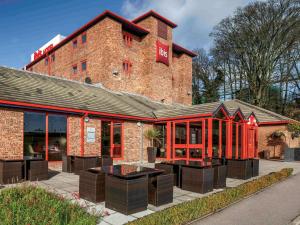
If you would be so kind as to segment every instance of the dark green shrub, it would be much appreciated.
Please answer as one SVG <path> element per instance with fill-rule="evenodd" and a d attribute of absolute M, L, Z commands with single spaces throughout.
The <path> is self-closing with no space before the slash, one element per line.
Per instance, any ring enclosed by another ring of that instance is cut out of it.
<path fill-rule="evenodd" d="M 292 168 L 285 168 L 278 172 L 268 174 L 259 178 L 245 183 L 233 188 L 228 188 L 221 192 L 216 193 L 209 196 L 187 202 L 182 203 L 177 205 L 147 216 L 128 223 L 130 225 L 173 225 L 185 224 L 189 222 L 221 209 L 241 199 L 257 192 L 267 187 L 288 177 L 292 174 L 293 170 Z"/>
<path fill-rule="evenodd" d="M 28 186 L 22 186 L 4 189 L 0 193 L 0 225 L 65 225 L 69 224 L 76 225 L 88 225 L 96 224 L 99 217 L 95 215 L 91 215 L 78 205 L 77 204 L 73 204 L 68 200 L 64 199 L 56 194 L 48 192 L 41 188 L 26 185 Z"/>

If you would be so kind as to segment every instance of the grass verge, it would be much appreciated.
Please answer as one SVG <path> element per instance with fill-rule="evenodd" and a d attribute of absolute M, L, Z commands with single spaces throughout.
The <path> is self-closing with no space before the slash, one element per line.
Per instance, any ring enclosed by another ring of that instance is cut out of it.
<path fill-rule="evenodd" d="M 90 225 L 97 224 L 98 216 L 89 214 L 82 208 L 78 205 L 71 202 L 53 193 L 48 192 L 44 189 L 38 187 L 27 185 L 21 186 L 1 190 L 0 195 L 0 224 L 3 225 L 65 225 L 69 224 L 80 225 Z"/>
<path fill-rule="evenodd" d="M 198 199 L 187 202 L 182 203 L 177 205 L 147 216 L 128 223 L 128 225 L 172 225 L 185 224 L 209 214 L 213 213 L 243 198 L 253 194 L 263 189 L 288 177 L 292 174 L 293 170 L 292 168 L 285 168 L 278 172 L 271 173 L 254 180 L 245 183 L 233 188 L 228 188 L 223 191 Z"/>

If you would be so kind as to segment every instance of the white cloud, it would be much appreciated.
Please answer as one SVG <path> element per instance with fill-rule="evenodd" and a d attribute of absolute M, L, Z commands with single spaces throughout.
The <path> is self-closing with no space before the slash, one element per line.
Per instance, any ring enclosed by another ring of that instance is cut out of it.
<path fill-rule="evenodd" d="M 142 14 L 151 9 L 152 9 L 159 13 L 163 16 L 178 24 L 178 27 L 174 29 L 175 42 L 191 49 L 196 48 L 202 48 L 209 49 L 212 42 L 209 34 L 212 30 L 214 26 L 224 18 L 233 14 L 234 10 L 238 7 L 243 7 L 252 0 L 155 0 L 151 1 L 147 0 L 125 0 L 122 6 L 122 14 L 128 18 L 132 19 Z"/>

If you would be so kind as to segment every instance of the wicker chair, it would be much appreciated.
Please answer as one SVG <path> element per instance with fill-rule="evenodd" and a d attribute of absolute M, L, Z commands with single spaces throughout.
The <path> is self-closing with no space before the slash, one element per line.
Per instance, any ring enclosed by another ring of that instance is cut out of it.
<path fill-rule="evenodd" d="M 212 191 L 213 189 L 214 169 L 212 168 L 200 168 L 202 169 L 196 168 L 186 167 L 182 167 L 182 189 L 185 190 L 200 193 L 206 193 Z"/>
<path fill-rule="evenodd" d="M 78 175 L 79 175 L 82 170 L 86 170 L 90 168 L 97 167 L 98 165 L 98 160 L 96 156 L 94 157 L 82 157 L 76 156 L 74 162 L 74 173 Z"/>
<path fill-rule="evenodd" d="M 23 169 L 22 171 L 23 165 L 23 160 L 0 160 L 0 184 L 10 184 L 19 182 L 23 180 Z"/>
<path fill-rule="evenodd" d="M 82 171 L 80 172 L 79 183 L 79 197 L 95 203 L 102 202 L 105 200 L 105 174 L 101 172 L 86 171 Z"/>
<path fill-rule="evenodd" d="M 178 174 L 179 170 L 177 169 L 176 171 L 176 167 L 175 167 L 171 165 L 160 163 L 156 163 L 155 166 L 156 169 L 160 169 L 165 171 L 164 174 L 173 174 L 174 178 L 173 186 L 174 184 L 174 186 L 178 186 L 179 183 L 178 178 L 179 177 Z"/>
<path fill-rule="evenodd" d="M 219 189 L 217 188 L 222 188 L 226 187 L 226 182 L 227 166 L 225 165 L 215 165 L 217 166 L 213 166 L 214 170 L 214 188 Z"/>
<path fill-rule="evenodd" d="M 159 206 L 173 202 L 173 194 L 174 174 L 165 174 L 156 176 L 154 177 L 150 177 L 148 180 L 148 203 L 157 206 Z"/>
<path fill-rule="evenodd" d="M 143 211 L 147 209 L 148 201 L 148 176 L 143 176 L 138 178 L 132 179 L 126 180 L 128 179 L 122 179 L 114 176 L 106 175 L 105 180 L 105 207 L 124 214 L 127 215 Z"/>
<path fill-rule="evenodd" d="M 101 166 L 109 166 L 113 165 L 113 159 L 109 156 L 102 156 L 98 158 L 98 162 L 99 160 L 98 165 Z"/>
<path fill-rule="evenodd" d="M 42 161 L 29 161 L 29 167 L 27 173 L 28 171 L 28 180 L 33 181 L 47 180 L 48 178 L 48 161 L 44 160 L 40 160 Z"/>
<path fill-rule="evenodd" d="M 244 179 L 244 180 L 248 179 L 252 177 L 252 161 L 250 160 L 228 160 L 227 163 L 227 177 L 231 178 L 240 179 Z"/>

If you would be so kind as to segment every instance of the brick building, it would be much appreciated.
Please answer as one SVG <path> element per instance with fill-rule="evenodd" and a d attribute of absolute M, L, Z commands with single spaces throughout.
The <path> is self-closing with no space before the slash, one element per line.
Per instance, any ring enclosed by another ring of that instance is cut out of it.
<path fill-rule="evenodd" d="M 35 59 L 26 66 L 26 70 L 17 70 L 0 66 L 0 158 L 11 159 L 20 159 L 24 156 L 40 155 L 50 161 L 60 161 L 64 155 L 90 156 L 110 155 L 117 161 L 130 162 L 147 159 L 146 149 L 150 144 L 143 134 L 146 130 L 154 127 L 160 131 L 157 156 L 160 159 L 177 159 L 202 160 L 206 158 L 219 157 L 238 159 L 256 158 L 258 151 L 274 148 L 268 145 L 266 138 L 272 131 L 285 130 L 290 119 L 264 109 L 237 100 L 204 104 L 191 106 L 192 57 L 196 54 L 173 43 L 172 30 L 177 25 L 152 11 L 151 11 L 132 21 L 127 20 L 109 11 L 106 11 L 54 46 L 50 46 L 43 52 L 38 52 Z M 285 144 L 291 147 L 299 146 L 299 138 L 291 139 L 288 132 Z"/>
<path fill-rule="evenodd" d="M 84 82 L 100 83 L 105 87 L 113 90 L 130 92 L 140 94 L 148 97 L 154 100 L 169 103 L 178 103 L 190 105 L 192 101 L 191 89 L 192 77 L 192 58 L 195 54 L 173 42 L 173 30 L 177 25 L 156 13 L 151 11 L 139 17 L 132 21 L 127 20 L 109 11 L 106 11 L 101 14 L 80 28 L 43 54 L 27 65 L 26 69 L 32 71 Z"/>

